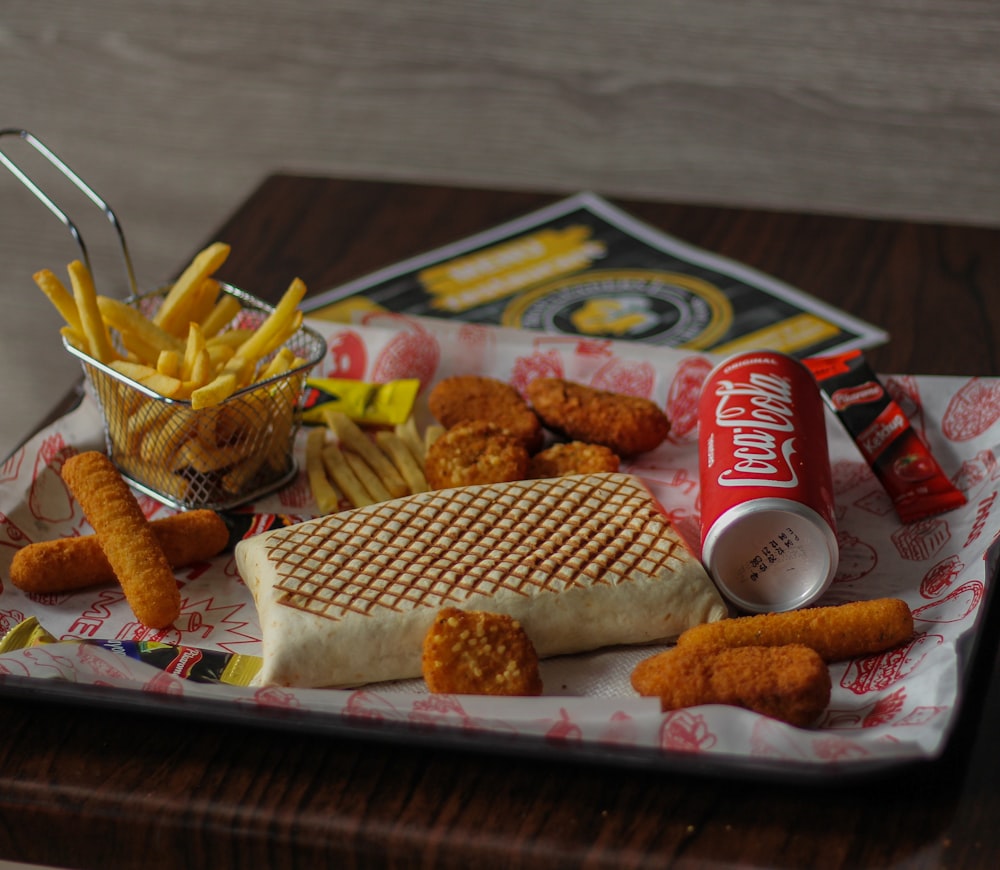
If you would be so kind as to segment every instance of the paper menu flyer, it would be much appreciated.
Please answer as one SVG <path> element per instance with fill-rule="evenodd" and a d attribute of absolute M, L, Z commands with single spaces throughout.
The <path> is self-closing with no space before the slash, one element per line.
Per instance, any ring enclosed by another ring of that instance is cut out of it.
<path fill-rule="evenodd" d="M 865 769 L 937 756 L 947 739 L 961 703 L 969 642 L 975 639 L 997 570 L 987 551 L 997 539 L 1000 492 L 1000 382 L 992 379 L 891 376 L 885 379 L 951 478 L 970 499 L 964 508 L 908 526 L 900 525 L 884 492 L 832 413 L 827 419 L 836 499 L 840 569 L 823 604 L 885 595 L 904 598 L 915 614 L 917 633 L 912 642 L 887 653 L 831 666 L 835 694 L 818 727 L 800 730 L 736 708 L 707 706 L 662 714 L 655 701 L 637 697 L 628 684 L 632 666 L 659 648 L 629 646 L 543 661 L 544 696 L 527 699 L 428 696 L 419 680 L 347 690 L 309 690 L 198 685 L 95 647 L 64 644 L 0 655 L 0 692 L 6 676 L 39 678 L 37 692 L 44 693 L 47 681 L 120 687 L 135 691 L 223 701 L 251 716 L 255 710 L 279 707 L 352 722 L 391 721 L 424 729 L 454 729 L 479 735 L 483 742 L 512 735 L 541 740 L 554 752 L 568 741 L 613 753 L 616 747 L 644 753 L 664 765 L 681 753 L 736 768 L 806 768 L 821 776 L 842 776 L 851 766 Z M 676 426 L 668 443 L 622 468 L 643 478 L 688 544 L 697 547 L 698 501 L 697 436 L 691 403 L 712 360 L 704 355 L 628 342 L 595 341 L 469 324 L 384 315 L 368 326 L 315 324 L 325 337 L 329 353 L 316 373 L 333 377 L 347 369 L 366 379 L 420 375 L 428 384 L 454 373 L 488 374 L 519 384 L 543 372 L 649 396 L 667 409 Z M 110 585 L 69 595 L 27 596 L 11 585 L 8 571 L 13 552 L 29 541 L 90 532 L 57 472 L 68 451 L 102 447 L 98 409 L 89 401 L 35 437 L 3 465 L 0 486 L 0 631 L 31 615 L 57 637 L 159 641 L 250 655 L 261 654 L 260 630 L 253 602 L 229 554 L 177 573 L 183 596 L 182 617 L 168 630 L 154 633 L 135 622 L 119 589 Z M 259 511 L 306 518 L 315 512 L 303 473 L 288 486 L 254 506 Z M 144 497 L 142 501 L 151 518 L 169 511 Z"/>
<path fill-rule="evenodd" d="M 314 316 L 341 322 L 362 322 L 374 312 L 386 311 L 603 339 L 622 339 L 722 354 L 767 347 L 800 357 L 876 345 L 886 340 L 886 333 L 757 270 L 690 245 L 640 221 L 595 194 L 581 193 L 489 230 L 391 266 L 311 298 L 305 303 Z"/>

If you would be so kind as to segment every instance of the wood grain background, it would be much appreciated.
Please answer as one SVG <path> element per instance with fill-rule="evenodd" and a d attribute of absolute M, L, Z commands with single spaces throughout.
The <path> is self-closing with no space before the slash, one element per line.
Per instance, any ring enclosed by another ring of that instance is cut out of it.
<path fill-rule="evenodd" d="M 47 143 L 106 198 L 122 218 L 142 285 L 151 286 L 170 276 L 267 172 L 278 170 L 562 191 L 595 190 L 607 195 L 997 225 L 1000 215 L 1000 5 L 990 0 L 621 0 L 408 1 L 404 0 L 257 0 L 173 0 L 154 4 L 112 0 L 5 0 L 0 11 L 0 127 L 26 127 Z M 77 373 L 56 347 L 57 320 L 29 279 L 42 265 L 58 269 L 77 254 L 64 230 L 9 174 L 0 169 L 0 291 L 6 304 L 0 327 L 0 354 L 8 412 L 0 436 L 0 452 L 48 406 L 52 396 Z M 100 221 L 81 222 L 103 290 L 124 290 L 113 237 Z M 76 217 L 93 211 L 74 192 L 62 201 Z M 44 376 L 31 378 L 25 358 L 44 354 Z M 4 138 L 0 147 L 31 166 L 31 154 Z"/>

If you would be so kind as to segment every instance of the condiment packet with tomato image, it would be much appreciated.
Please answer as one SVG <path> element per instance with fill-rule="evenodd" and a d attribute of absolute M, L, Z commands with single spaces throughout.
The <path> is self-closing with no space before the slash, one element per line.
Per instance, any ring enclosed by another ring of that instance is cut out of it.
<path fill-rule="evenodd" d="M 859 349 L 835 356 L 810 358 L 803 360 L 819 384 L 826 402 L 836 414 L 859 448 L 888 494 L 902 523 L 909 523 L 956 508 L 966 503 L 966 496 L 952 484 L 925 443 L 918 435 L 901 407 L 888 393 Z"/>

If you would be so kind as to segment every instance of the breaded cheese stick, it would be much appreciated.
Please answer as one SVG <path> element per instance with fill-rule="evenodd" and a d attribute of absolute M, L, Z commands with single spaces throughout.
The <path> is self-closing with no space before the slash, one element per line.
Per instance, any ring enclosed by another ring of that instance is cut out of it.
<path fill-rule="evenodd" d="M 780 613 L 771 613 L 721 620 L 714 623 L 695 626 L 681 634 L 677 642 L 678 648 L 727 648 L 752 645 L 761 646 L 778 646 L 786 644 L 801 644 L 816 650 L 827 663 L 884 651 L 910 639 L 914 630 L 912 614 L 907 604 L 900 599 L 884 598 Z"/>
<path fill-rule="evenodd" d="M 829 704 L 831 689 L 831 678 L 826 664 L 815 651 L 805 646 L 796 644 L 777 647 L 749 646 L 708 650 L 693 647 L 689 649 L 675 648 L 641 661 L 634 669 L 631 678 L 633 687 L 641 695 L 659 698 L 663 712 L 697 705 L 720 704 L 740 707 L 801 727 L 812 725 Z"/>
<path fill-rule="evenodd" d="M 116 582 L 115 574 L 95 534 L 33 543 L 16 551 L 10 569 L 10 579 L 16 587 L 28 593 L 45 594 L 65 593 L 100 585 Z M 229 537 L 227 526 L 215 512 L 210 510 L 193 510 L 152 521 L 150 525 L 170 565 L 175 568 L 210 559 L 226 548 Z"/>
<path fill-rule="evenodd" d="M 180 593 L 169 562 L 133 494 L 108 457 L 96 451 L 88 451 L 71 457 L 63 464 L 62 477 L 84 511 L 137 619 L 144 625 L 153 628 L 167 628 L 180 614 Z"/>

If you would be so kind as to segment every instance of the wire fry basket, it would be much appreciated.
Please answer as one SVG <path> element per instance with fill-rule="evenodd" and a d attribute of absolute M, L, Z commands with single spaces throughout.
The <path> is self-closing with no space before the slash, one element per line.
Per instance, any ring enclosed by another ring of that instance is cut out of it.
<path fill-rule="evenodd" d="M 90 357 L 64 339 L 65 350 L 80 359 L 86 378 L 101 410 L 109 456 L 133 487 L 176 508 L 225 510 L 253 500 L 286 484 L 298 473 L 293 452 L 305 379 L 310 369 L 323 358 L 326 349 L 323 337 L 308 327 L 301 327 L 285 345 L 303 362 L 278 376 L 247 386 L 215 406 L 194 409 L 190 401 L 166 398 Z M 240 299 L 242 309 L 231 325 L 254 329 L 274 308 L 231 285 L 222 284 L 221 291 Z M 127 300 L 148 315 L 155 313 L 169 288 Z"/>
<path fill-rule="evenodd" d="M 276 376 L 248 385 L 214 406 L 194 409 L 190 400 L 167 398 L 91 357 L 64 337 L 64 348 L 80 360 L 89 389 L 101 409 L 107 452 L 124 477 L 138 490 L 174 508 L 224 510 L 252 501 L 287 484 L 297 473 L 294 451 L 306 375 L 325 355 L 325 341 L 315 330 L 302 325 L 285 344 L 300 362 Z M 162 305 L 170 286 L 139 296 L 124 235 L 112 209 L 64 163 L 26 130 L 4 129 L 0 136 L 16 135 L 36 149 L 106 214 L 117 233 L 132 295 L 125 301 L 150 319 Z M 237 298 L 241 309 L 223 331 L 233 328 L 254 329 L 275 310 L 268 303 L 221 281 L 220 292 Z M 81 234 L 65 212 L 16 164 L 0 150 L 0 160 L 62 221 L 78 244 L 89 269 L 89 260 Z M 117 351 L 126 354 L 121 335 L 109 329 Z M 262 368 L 277 353 L 278 349 L 261 361 Z"/>

